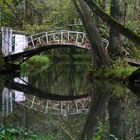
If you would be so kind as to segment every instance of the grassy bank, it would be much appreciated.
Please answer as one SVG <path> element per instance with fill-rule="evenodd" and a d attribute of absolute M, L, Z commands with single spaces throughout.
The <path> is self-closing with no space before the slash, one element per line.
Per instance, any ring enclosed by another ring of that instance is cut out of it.
<path fill-rule="evenodd" d="M 37 68 L 37 70 L 44 67 L 48 67 L 50 63 L 50 62 L 49 58 L 45 55 L 37 55 L 30 58 L 30 59 L 21 65 L 21 69 L 23 73 L 31 72 L 36 70 Z"/>
<path fill-rule="evenodd" d="M 134 67 L 133 67 L 127 64 L 126 62 L 120 63 L 116 62 L 118 63 L 114 63 L 112 68 L 102 68 L 97 70 L 93 72 L 93 74 L 95 78 L 108 79 L 113 79 L 122 80 L 129 76 L 133 72 L 138 68 Z"/>

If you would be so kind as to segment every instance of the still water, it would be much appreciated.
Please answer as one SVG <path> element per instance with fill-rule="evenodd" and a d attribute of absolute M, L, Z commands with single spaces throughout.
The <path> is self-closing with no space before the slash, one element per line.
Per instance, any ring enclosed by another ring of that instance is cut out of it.
<path fill-rule="evenodd" d="M 25 139 L 28 140 L 89 140 L 128 140 L 132 139 L 134 140 L 140 136 L 140 100 L 138 96 L 140 90 L 132 91 L 126 87 L 123 83 L 110 80 L 97 80 L 89 81 L 86 71 L 88 64 L 82 63 L 59 63 L 46 68 L 35 70 L 31 74 L 19 76 L 11 76 L 0 78 L 0 98 L 1 102 L 0 107 L 0 139 L 12 140 L 12 138 L 19 140 Z"/>

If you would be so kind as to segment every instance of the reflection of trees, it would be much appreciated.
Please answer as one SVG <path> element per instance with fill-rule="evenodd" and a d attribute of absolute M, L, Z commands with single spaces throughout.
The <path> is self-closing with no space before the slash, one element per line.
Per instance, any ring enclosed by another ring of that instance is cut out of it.
<path fill-rule="evenodd" d="M 88 92 L 92 93 L 92 102 L 90 107 L 90 111 L 87 117 L 86 121 L 84 120 L 85 116 L 81 115 L 75 116 L 63 116 L 63 118 L 59 116 L 55 116 L 47 115 L 47 116 L 36 111 L 28 109 L 28 112 L 26 112 L 26 108 L 16 105 L 16 109 L 7 119 L 7 124 L 13 124 L 13 126 L 29 127 L 29 130 L 43 134 L 50 133 L 58 137 L 61 135 L 64 139 L 66 138 L 65 134 L 67 135 L 62 128 L 63 128 L 75 138 L 77 138 L 80 133 L 83 126 L 84 121 L 85 121 L 84 129 L 82 135 L 82 140 L 87 136 L 89 140 L 94 138 L 96 131 L 97 125 L 98 127 L 98 122 L 103 122 L 107 127 L 105 131 L 109 132 L 108 126 L 110 125 L 110 133 L 114 134 L 116 137 L 120 137 L 125 139 L 124 128 L 125 126 L 127 136 L 127 140 L 128 140 L 140 133 L 140 128 L 139 124 L 140 124 L 139 102 L 136 96 L 132 94 L 127 93 L 131 93 L 127 88 L 122 85 L 115 82 L 99 81 L 94 82 L 94 83 L 87 86 L 86 81 L 82 81 L 80 78 L 76 78 L 77 88 L 76 89 L 78 92 L 78 88 L 81 87 L 81 91 L 85 89 L 81 86 L 86 85 L 86 88 L 89 87 Z M 51 80 L 55 80 L 60 84 L 64 82 L 62 85 L 64 90 L 68 87 L 64 87 L 67 81 L 65 77 L 73 79 L 77 76 L 69 75 L 71 72 L 78 71 L 75 73 L 79 73 L 80 77 L 80 67 L 78 68 L 76 67 L 73 71 L 69 69 L 69 72 L 65 70 L 64 78 L 58 76 L 58 82 L 56 77 Z M 41 93 L 44 93 L 44 97 L 46 97 L 46 92 L 41 92 L 35 88 L 31 93 L 39 93 L 38 96 L 42 97 Z M 52 77 L 52 72 L 47 72 L 46 75 Z M 105 109 L 107 106 L 108 102 L 108 109 L 104 117 Z M 52 85 L 52 81 L 49 83 L 48 79 L 46 83 L 50 84 L 47 88 Z M 136 90 L 138 95 L 140 90 L 135 87 L 134 89 Z M 57 69 L 54 73 L 54 76 L 58 74 Z M 23 89 L 27 92 L 26 84 Z M 58 87 L 55 87 L 54 90 L 55 92 Z M 110 123 L 108 120 L 108 115 L 110 118 Z M 46 76 L 42 82 L 45 82 Z M 75 88 L 74 85 L 69 88 Z M 110 140 L 108 138 L 102 140 Z M 103 118 L 105 121 L 104 123 L 102 120 Z M 33 81 L 34 84 L 37 81 Z M 126 124 L 124 127 L 124 121 Z M 107 133 L 106 135 L 110 136 Z M 61 67 L 59 67 L 62 71 Z M 16 84 L 20 86 L 22 85 Z M 80 84 L 79 84 L 81 81 L 81 85 Z M 5 83 L 8 84 L 8 82 Z M 29 90 L 30 92 L 30 87 Z M 25 125 L 26 122 L 26 126 Z"/>
<path fill-rule="evenodd" d="M 67 132 L 69 133 L 73 136 L 71 137 L 77 138 L 77 134 L 81 133 L 80 132 L 80 131 L 77 132 L 76 130 L 81 130 L 81 125 L 82 127 L 85 119 L 85 117 L 83 114 L 76 116 L 59 116 L 43 114 L 39 112 L 33 111 L 35 110 L 28 109 L 20 105 L 19 105 L 17 109 L 13 112 L 13 114 L 6 118 L 7 127 L 10 126 L 14 127 L 15 128 L 22 128 L 23 130 L 30 131 L 34 132 L 34 134 L 46 136 L 48 135 L 52 136 L 52 139 L 55 140 L 70 139 L 68 134 L 66 133 Z M 67 130 L 65 132 L 63 129 Z"/>
<path fill-rule="evenodd" d="M 126 108 L 126 113 L 127 111 L 126 117 L 128 118 L 127 121 L 127 138 L 130 139 L 139 139 L 140 131 L 140 119 L 136 119 L 139 118 L 140 118 L 140 112 L 139 114 L 140 108 L 140 85 L 138 84 L 131 83 L 127 83 L 126 85 L 135 95 L 136 96 L 131 96 L 126 98 L 125 101 L 126 103 L 127 101 Z"/>
<path fill-rule="evenodd" d="M 115 95 L 111 97 L 108 105 L 109 111 L 109 117 L 110 129 L 110 133 L 112 134 L 116 137 L 124 140 L 126 139 L 125 128 L 125 106 L 124 99 L 125 98 L 121 97 Z"/>
<path fill-rule="evenodd" d="M 109 133 L 113 134 L 115 138 L 121 138 L 124 140 L 126 139 L 125 132 L 125 109 L 124 95 L 125 89 L 124 91 L 124 86 L 118 85 L 117 84 L 113 82 L 101 81 L 96 81 L 93 90 L 93 95 L 92 102 L 91 104 L 89 113 L 86 121 L 81 139 L 86 138 L 89 140 L 92 140 L 95 135 L 97 132 L 95 130 L 99 124 L 97 123 L 103 122 L 103 119 L 107 118 L 108 115 L 109 117 L 109 124 L 108 124 L 108 120 L 105 120 L 105 125 L 108 125 L 110 126 L 110 133 L 109 130 L 103 130 L 106 134 L 107 139 L 109 139 Z M 107 114 L 103 114 L 105 113 L 105 109 L 107 106 L 108 103 L 108 112 Z M 101 137 L 105 137 L 104 136 L 102 131 Z"/>
<path fill-rule="evenodd" d="M 47 92 L 40 90 L 41 89 L 35 87 L 30 84 L 26 83 L 27 84 L 23 83 L 19 83 L 12 80 L 7 80 L 6 84 L 5 85 L 6 87 L 14 90 L 30 94 L 35 95 L 35 96 L 47 99 L 54 100 L 66 101 L 71 100 L 83 98 L 88 96 L 86 94 L 80 95 L 74 95 L 76 96 L 70 95 L 72 96 L 62 95 L 50 93 L 46 91 Z"/>
<path fill-rule="evenodd" d="M 82 136 L 81 140 L 82 139 L 87 138 L 88 140 L 92 140 L 93 138 L 95 129 L 98 123 L 98 120 L 101 119 L 102 115 L 104 114 L 105 108 L 110 97 L 112 95 L 113 89 L 105 89 L 101 86 L 103 85 L 97 85 L 99 86 L 94 86 L 93 93 L 92 91 L 93 95 L 92 102 L 91 104 L 89 113 L 85 124 Z"/>
<path fill-rule="evenodd" d="M 84 76 L 85 71 L 84 70 L 85 64 L 72 64 L 74 63 L 66 64 L 62 64 L 60 63 L 48 70 L 47 69 L 39 73 L 36 73 L 36 75 L 29 76 L 29 83 L 36 86 L 37 88 L 41 88 L 44 92 L 46 90 L 51 92 L 53 93 L 69 95 L 76 95 L 85 94 L 83 93 L 88 91 L 85 91 L 90 89 L 87 89 L 86 80 L 86 79 Z"/>

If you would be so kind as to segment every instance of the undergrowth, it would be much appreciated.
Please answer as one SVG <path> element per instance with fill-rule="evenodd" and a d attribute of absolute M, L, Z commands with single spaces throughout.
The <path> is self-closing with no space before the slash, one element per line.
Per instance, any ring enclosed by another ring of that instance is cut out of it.
<path fill-rule="evenodd" d="M 119 62 L 121 61 L 116 61 L 113 63 L 113 67 L 110 68 L 106 67 L 99 69 L 93 72 L 94 77 L 98 78 L 102 78 L 105 79 L 103 78 L 107 79 L 105 78 L 109 79 L 107 78 L 116 79 L 122 80 L 129 76 L 129 75 L 138 68 L 134 67 L 133 67 L 127 64 L 127 62 L 125 61 Z"/>
<path fill-rule="evenodd" d="M 21 66 L 22 73 L 26 73 L 34 71 L 37 69 L 38 70 L 40 68 L 44 67 L 49 66 L 50 62 L 49 58 L 45 55 L 38 55 L 31 57 L 28 61 L 24 62 Z"/>

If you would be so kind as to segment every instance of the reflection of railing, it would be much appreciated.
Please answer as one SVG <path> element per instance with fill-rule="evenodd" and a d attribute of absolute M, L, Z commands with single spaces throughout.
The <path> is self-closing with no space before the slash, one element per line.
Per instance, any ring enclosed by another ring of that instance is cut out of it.
<path fill-rule="evenodd" d="M 86 98 L 78 99 L 70 101 L 62 101 L 46 100 L 40 99 L 34 96 L 33 95 L 32 99 L 27 97 L 26 95 L 26 102 L 20 102 L 20 104 L 22 104 L 24 106 L 32 109 L 46 114 L 61 115 L 73 115 L 83 113 L 87 113 L 89 110 L 89 105 L 91 100 L 90 96 Z"/>
<path fill-rule="evenodd" d="M 24 93 L 17 91 L 10 90 L 6 88 L 4 88 L 2 94 L 2 116 L 6 116 L 10 115 L 13 111 L 14 106 L 13 108 L 15 102 L 21 102 L 26 100 L 26 98 L 24 94 Z"/>
<path fill-rule="evenodd" d="M 13 111 L 13 107 L 15 102 L 21 102 L 26 100 L 26 98 L 23 92 L 12 90 L 5 87 L 3 90 L 2 95 L 2 116 L 6 116 L 10 115 Z M 21 78 L 15 78 L 14 81 L 17 82 L 25 84 L 26 83 L 22 81 L 24 80 L 25 81 L 27 82 L 28 78 L 27 80 L 27 77 L 23 77 L 23 80 L 19 79 Z"/>
<path fill-rule="evenodd" d="M 11 94 L 7 95 L 7 98 L 10 98 L 10 102 L 12 102 L 11 107 L 10 107 L 13 111 L 13 105 L 15 102 L 26 107 L 36 110 L 43 113 L 59 115 L 71 115 L 83 113 L 87 113 L 89 109 L 89 106 L 91 99 L 89 95 L 70 96 L 57 95 L 53 95 L 49 93 L 48 94 L 44 93 L 38 89 L 34 88 L 29 85 L 28 84 L 26 76 L 24 79 L 19 78 L 15 78 L 13 82 L 10 83 L 10 85 L 14 85 L 12 91 L 8 84 L 6 86 L 11 90 L 6 89 L 8 93 L 10 93 Z M 25 96 L 24 92 L 28 93 L 32 90 L 33 90 L 31 94 L 39 92 L 38 93 L 40 94 L 35 94 L 36 95 L 40 95 L 37 97 L 33 95 L 27 95 Z M 6 104 L 9 104 L 9 100 L 6 100 Z M 42 97 L 41 93 L 42 94 L 46 95 Z M 10 108 L 7 106 L 5 106 L 5 108 Z M 5 96 L 5 93 L 2 94 Z M 6 117 L 8 115 L 7 113 Z M 22 90 L 23 89 L 25 90 Z M 12 111 L 11 112 L 12 114 Z"/>
<path fill-rule="evenodd" d="M 91 100 L 90 96 L 89 96 L 85 98 L 78 99 L 66 101 L 63 101 L 49 100 L 37 98 L 38 97 L 34 96 L 26 95 L 25 97 L 24 93 L 17 91 L 11 90 L 13 91 L 6 89 L 8 88 L 4 88 L 2 102 L 2 116 L 7 116 L 11 114 L 13 112 L 14 108 L 14 103 L 17 103 L 28 108 L 47 114 L 60 115 L 74 115 L 82 113 L 87 113 L 89 110 L 89 105 L 91 101 Z"/>

